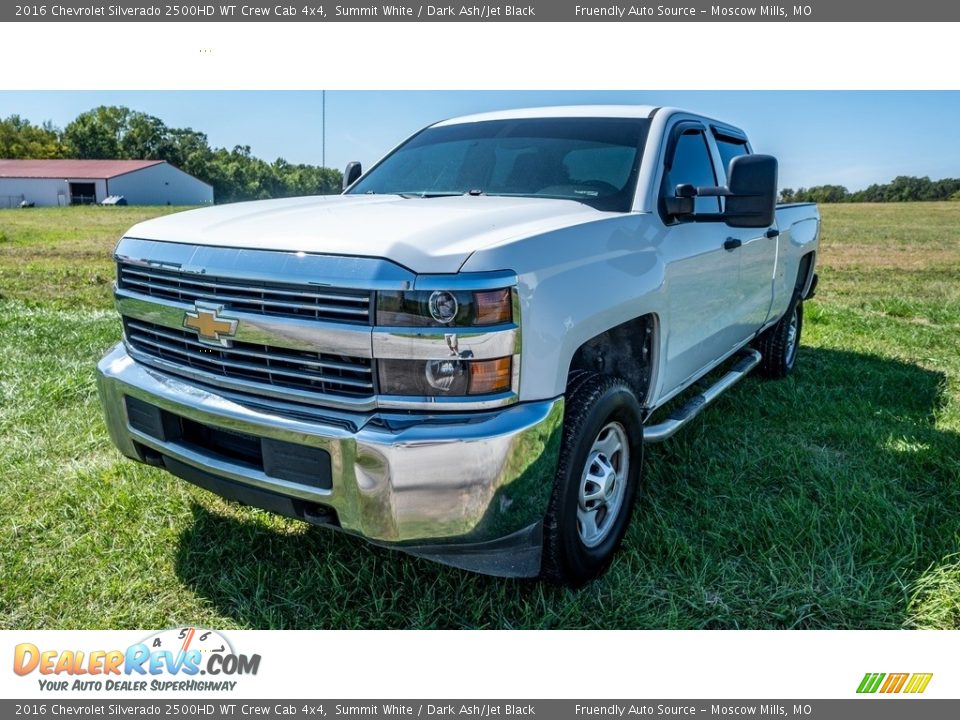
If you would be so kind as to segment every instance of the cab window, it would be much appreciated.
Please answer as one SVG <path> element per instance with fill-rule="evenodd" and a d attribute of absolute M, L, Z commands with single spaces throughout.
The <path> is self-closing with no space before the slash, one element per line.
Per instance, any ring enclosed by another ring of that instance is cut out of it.
<path fill-rule="evenodd" d="M 689 129 L 678 136 L 664 172 L 661 193 L 662 198 L 674 196 L 677 185 L 686 184 L 703 187 L 717 186 L 717 179 L 704 132 L 698 129 Z M 719 199 L 715 197 L 697 197 L 695 201 L 695 213 L 720 213 Z"/>

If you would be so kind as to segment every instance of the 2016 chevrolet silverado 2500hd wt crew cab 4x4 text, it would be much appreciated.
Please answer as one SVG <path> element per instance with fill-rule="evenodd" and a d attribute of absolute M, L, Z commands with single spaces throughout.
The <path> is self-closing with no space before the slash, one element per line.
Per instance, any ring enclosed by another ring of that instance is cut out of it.
<path fill-rule="evenodd" d="M 112 439 L 126 456 L 167 470 L 224 497 L 364 537 L 369 541 L 479 572 L 582 584 L 606 567 L 623 536 L 642 477 L 643 444 L 665 439 L 755 366 L 766 376 L 783 377 L 794 367 L 803 319 L 802 303 L 812 292 L 820 222 L 815 205 L 775 206 L 777 161 L 754 152 L 741 129 L 694 114 L 669 108 L 585 106 L 490 113 L 440 122 L 410 137 L 365 174 L 351 162 L 342 195 L 252 202 L 188 211 L 133 226 L 116 248 L 116 301 L 125 336 L 99 363 L 98 381 Z M 661 420 L 657 410 L 688 387 L 692 398 Z M 707 388 L 690 388 L 708 373 L 720 377 Z"/>

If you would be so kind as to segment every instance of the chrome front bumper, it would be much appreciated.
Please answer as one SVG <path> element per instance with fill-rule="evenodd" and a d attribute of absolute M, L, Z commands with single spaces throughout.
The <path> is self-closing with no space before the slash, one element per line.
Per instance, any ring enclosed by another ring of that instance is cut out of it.
<path fill-rule="evenodd" d="M 254 405 L 134 362 L 121 343 L 108 352 L 98 365 L 98 384 L 110 434 L 120 451 L 130 458 L 166 467 L 169 471 L 226 497 L 319 524 L 336 526 L 370 541 L 474 571 L 507 576 L 533 576 L 539 572 L 542 519 L 546 511 L 555 473 L 563 418 L 563 398 L 519 405 L 495 411 L 467 415 L 431 414 L 373 414 L 326 421 L 264 405 L 261 398 Z M 132 426 L 126 397 L 161 410 L 166 418 L 182 418 L 209 428 L 323 450 L 330 455 L 329 489 L 275 477 L 247 463 L 178 438 L 168 439 Z"/>

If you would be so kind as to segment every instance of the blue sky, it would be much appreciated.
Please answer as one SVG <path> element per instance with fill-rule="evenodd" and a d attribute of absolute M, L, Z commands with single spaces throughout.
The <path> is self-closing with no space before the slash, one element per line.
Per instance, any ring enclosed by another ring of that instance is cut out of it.
<path fill-rule="evenodd" d="M 348 91 L 326 92 L 326 159 L 329 166 L 341 168 L 350 160 L 361 160 L 365 167 L 418 128 L 440 119 L 466 113 L 525 106 L 597 103 L 637 103 L 680 106 L 738 124 L 748 132 L 757 151 L 772 153 L 780 159 L 782 188 L 837 182 L 853 190 L 900 175 L 927 175 L 933 178 L 960 176 L 960 91 Z M 322 153 L 321 130 L 321 91 L 54 91 L 16 92 L 0 91 L 0 116 L 19 114 L 35 122 L 50 120 L 61 127 L 80 112 L 101 104 L 120 104 L 158 116 L 170 126 L 188 126 L 206 133 L 214 146 L 251 145 L 254 154 L 271 161 L 280 156 L 292 162 L 320 163 Z"/>

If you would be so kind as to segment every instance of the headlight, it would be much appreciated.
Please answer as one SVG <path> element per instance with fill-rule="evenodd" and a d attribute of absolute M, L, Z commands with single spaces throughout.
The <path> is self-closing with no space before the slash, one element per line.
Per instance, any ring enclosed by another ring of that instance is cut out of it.
<path fill-rule="evenodd" d="M 378 390 L 386 407 L 397 407 L 443 399 L 463 403 L 464 408 L 476 402 L 488 407 L 490 403 L 508 404 L 517 401 L 520 364 L 520 312 L 516 277 L 503 272 L 498 278 L 458 276 L 449 280 L 452 287 L 472 289 L 450 289 L 445 279 L 435 275 L 422 285 L 428 288 L 408 291 L 381 291 L 377 293 L 373 349 L 377 364 Z M 505 287 L 497 287 L 503 280 Z"/>
<path fill-rule="evenodd" d="M 451 291 L 445 290 L 423 291 L 390 291 L 378 293 L 376 324 L 382 326 L 403 327 L 485 326 L 513 322 L 512 294 L 509 287 L 487 291 Z"/>
<path fill-rule="evenodd" d="M 512 377 L 512 357 L 504 357 L 491 360 L 476 360 L 452 358 L 437 360 L 409 360 L 387 359 L 378 361 L 380 392 L 389 395 L 424 396 L 458 396 L 494 394 L 510 390 Z"/>

